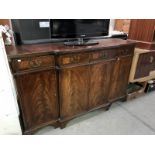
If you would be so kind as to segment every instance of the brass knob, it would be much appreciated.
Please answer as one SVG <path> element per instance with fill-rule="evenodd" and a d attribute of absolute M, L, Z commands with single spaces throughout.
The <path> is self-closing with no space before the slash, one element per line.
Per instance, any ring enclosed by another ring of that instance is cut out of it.
<path fill-rule="evenodd" d="M 116 61 L 120 61 L 120 58 L 118 57 L 117 56 Z"/>

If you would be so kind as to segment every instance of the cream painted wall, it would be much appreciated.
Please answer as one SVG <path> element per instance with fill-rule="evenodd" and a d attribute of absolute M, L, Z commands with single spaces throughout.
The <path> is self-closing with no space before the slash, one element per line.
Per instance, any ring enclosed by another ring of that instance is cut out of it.
<path fill-rule="evenodd" d="M 115 20 L 116 19 L 110 19 L 109 34 L 114 30 Z"/>
<path fill-rule="evenodd" d="M 6 54 L 2 37 L 0 31 L 0 73 L 1 71 L 0 78 L 0 134 L 21 134 L 21 130 L 18 117 L 19 113 L 16 99 L 16 95 L 14 87 L 12 78 L 9 67 Z"/>

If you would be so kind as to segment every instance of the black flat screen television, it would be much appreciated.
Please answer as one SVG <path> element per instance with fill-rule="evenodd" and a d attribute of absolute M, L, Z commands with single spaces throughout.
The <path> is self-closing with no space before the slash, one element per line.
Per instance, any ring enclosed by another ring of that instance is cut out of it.
<path fill-rule="evenodd" d="M 70 40 L 74 40 L 78 38 L 91 39 L 96 37 L 100 37 L 107 36 L 109 31 L 109 25 L 110 19 L 12 19 L 12 25 L 15 36 L 15 41 L 16 39 L 17 44 L 28 44 L 39 43 L 63 41 Z"/>
<path fill-rule="evenodd" d="M 72 38 L 87 37 L 91 37 L 104 36 L 108 35 L 109 29 L 109 20 L 107 19 L 64 19 L 58 20 L 60 19 L 53 19 L 55 20 L 51 20 L 51 37 L 54 38 Z"/>

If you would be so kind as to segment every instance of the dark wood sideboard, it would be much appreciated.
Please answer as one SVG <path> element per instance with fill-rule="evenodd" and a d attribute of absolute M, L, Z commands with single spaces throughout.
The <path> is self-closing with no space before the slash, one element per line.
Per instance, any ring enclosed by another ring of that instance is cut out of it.
<path fill-rule="evenodd" d="M 115 101 L 124 99 L 126 96 L 126 92 L 129 76 L 135 46 L 135 42 L 116 39 L 106 39 L 104 40 L 99 40 L 99 44 L 91 46 L 66 46 L 61 43 L 54 44 L 50 43 L 46 44 L 31 45 L 13 46 L 7 46 L 6 49 L 9 62 L 12 72 L 17 90 L 18 101 L 20 110 L 21 125 L 23 130 L 23 134 L 30 134 L 47 125 L 52 125 L 55 127 L 59 127 L 63 128 L 69 120 L 88 112 L 100 108 L 104 108 L 108 110 L 111 104 Z"/>

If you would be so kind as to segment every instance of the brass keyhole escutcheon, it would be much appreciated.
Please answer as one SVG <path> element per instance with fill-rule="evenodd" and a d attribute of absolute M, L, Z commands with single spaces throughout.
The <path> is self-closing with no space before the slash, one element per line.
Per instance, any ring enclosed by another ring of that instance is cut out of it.
<path fill-rule="evenodd" d="M 154 59 L 153 55 L 152 57 L 151 55 L 150 58 L 149 62 L 152 63 Z"/>

